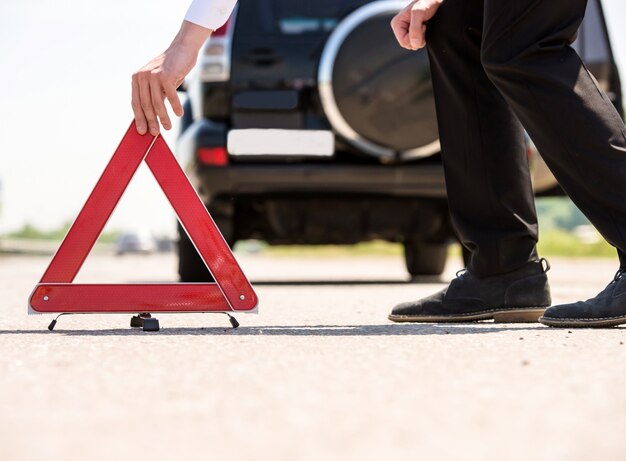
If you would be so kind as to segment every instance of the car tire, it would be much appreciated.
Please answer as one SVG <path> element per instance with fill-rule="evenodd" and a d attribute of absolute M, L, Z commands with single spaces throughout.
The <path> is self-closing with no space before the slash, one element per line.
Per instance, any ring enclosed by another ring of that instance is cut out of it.
<path fill-rule="evenodd" d="M 181 282 L 194 283 L 213 282 L 214 280 L 211 274 L 205 265 L 187 234 L 178 222 L 178 256 L 179 258 L 178 271 Z M 191 102 L 188 97 L 183 104 L 184 114 L 180 121 L 180 129 L 179 138 L 189 127 L 193 122 L 193 118 Z"/>
<path fill-rule="evenodd" d="M 214 279 L 201 258 L 198 252 L 185 231 L 179 223 L 178 225 L 178 232 L 179 236 L 178 245 L 178 252 L 179 262 L 178 271 L 181 282 L 192 283 L 202 283 L 213 282 Z M 235 242 L 232 239 L 232 219 L 224 218 L 213 215 L 213 218 L 230 247 L 233 248 Z"/>
<path fill-rule="evenodd" d="M 442 243 L 428 243 L 412 240 L 407 240 L 404 244 L 404 251 L 407 270 L 411 276 L 430 275 L 439 275 L 443 273 L 447 259 L 448 253 L 448 244 Z"/>
<path fill-rule="evenodd" d="M 209 282 L 215 281 L 214 280 L 198 253 L 190 239 L 179 223 L 179 232 L 178 248 L 179 266 L 178 270 L 181 283 L 182 282 L 192 283 Z"/>

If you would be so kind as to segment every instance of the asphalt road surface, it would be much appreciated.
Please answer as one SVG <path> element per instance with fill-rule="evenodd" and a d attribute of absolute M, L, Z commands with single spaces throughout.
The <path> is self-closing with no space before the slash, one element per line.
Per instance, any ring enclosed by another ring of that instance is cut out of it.
<path fill-rule="evenodd" d="M 385 318 L 393 304 L 439 290 L 461 265 L 452 260 L 443 278 L 408 283 L 402 262 L 394 258 L 293 259 L 240 254 L 240 262 L 261 297 L 260 315 L 238 315 L 242 327 L 233 331 L 224 315 L 160 315 L 161 332 L 150 333 L 129 329 L 129 314 L 62 317 L 54 332 L 46 331 L 50 316 L 26 316 L 26 299 L 49 261 L 48 257 L 0 257 L 0 460 L 200 459 L 225 460 L 370 460 L 449 459 L 606 461 L 626 459 L 626 328 L 570 331 L 526 324 L 396 325 Z M 88 260 L 78 282 L 159 282 L 176 280 L 174 255 L 117 257 L 98 255 Z M 552 260 L 551 279 L 555 301 L 562 302 L 593 295 L 611 279 L 617 264 L 612 260 Z"/>

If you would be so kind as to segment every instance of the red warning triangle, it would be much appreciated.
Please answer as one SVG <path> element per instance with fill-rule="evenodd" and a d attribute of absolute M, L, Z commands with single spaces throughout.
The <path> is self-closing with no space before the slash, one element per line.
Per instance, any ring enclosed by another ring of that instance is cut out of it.
<path fill-rule="evenodd" d="M 114 313 L 171 312 L 248 312 L 257 310 L 258 298 L 217 227 L 164 140 L 161 136 L 139 135 L 133 122 L 128 130 L 82 209 L 29 300 L 29 309 L 35 313 Z M 215 283 L 130 284 L 76 284 L 72 283 L 135 173 L 144 160 L 147 164 L 176 213 L 179 220 L 213 276 Z"/>

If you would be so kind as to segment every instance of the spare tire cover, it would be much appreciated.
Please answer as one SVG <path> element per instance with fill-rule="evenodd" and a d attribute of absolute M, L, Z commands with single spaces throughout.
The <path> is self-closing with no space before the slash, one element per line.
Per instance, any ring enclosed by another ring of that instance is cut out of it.
<path fill-rule="evenodd" d="M 433 93 L 429 65 L 426 50 L 408 51 L 399 46 L 390 28 L 393 13 L 382 13 L 366 19 L 350 32 L 339 47 L 333 64 L 332 79 L 332 91 L 337 109 L 350 127 L 359 135 L 374 144 L 400 153 L 422 148 L 429 146 L 420 156 L 432 155 L 438 151 L 438 134 Z"/>

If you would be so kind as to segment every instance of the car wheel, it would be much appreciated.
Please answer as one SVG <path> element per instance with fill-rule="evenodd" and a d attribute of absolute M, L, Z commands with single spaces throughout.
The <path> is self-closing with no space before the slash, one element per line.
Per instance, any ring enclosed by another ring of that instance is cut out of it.
<path fill-rule="evenodd" d="M 407 269 L 410 275 L 414 276 L 425 275 L 439 275 L 443 273 L 448 255 L 448 244 L 443 243 L 428 243 L 411 240 L 407 240 L 404 245 L 405 260 Z"/>
<path fill-rule="evenodd" d="M 213 282 L 214 279 L 204 263 L 195 247 L 182 227 L 178 223 L 178 235 L 179 233 L 178 248 L 179 264 L 178 271 L 181 282 L 194 283 L 200 283 Z M 231 239 L 232 233 L 232 220 L 216 216 L 212 216 L 227 242 L 232 249 L 235 242 Z"/>

